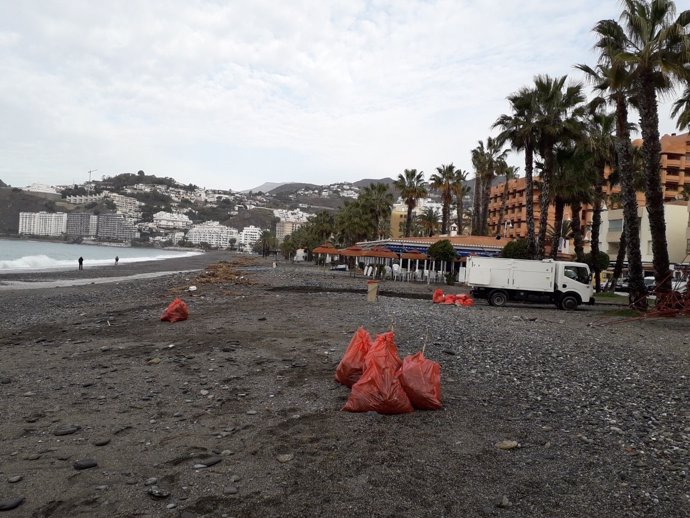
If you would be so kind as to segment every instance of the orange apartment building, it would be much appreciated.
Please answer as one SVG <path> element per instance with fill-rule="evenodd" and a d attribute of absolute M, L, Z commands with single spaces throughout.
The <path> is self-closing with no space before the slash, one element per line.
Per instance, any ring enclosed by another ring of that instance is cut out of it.
<path fill-rule="evenodd" d="M 678 200 L 688 196 L 690 188 L 690 133 L 665 135 L 661 139 L 661 180 L 665 201 Z M 523 238 L 527 236 L 525 178 L 508 181 L 508 199 L 501 229 L 497 227 L 502 204 L 505 182 L 492 187 L 490 196 L 489 213 L 489 235 L 499 235 L 511 238 Z M 592 206 L 584 206 L 581 215 L 581 225 L 585 238 L 585 246 L 588 247 L 589 231 L 591 227 Z M 532 202 L 534 209 L 535 230 L 538 233 L 540 209 L 538 191 L 535 190 Z M 616 185 L 610 190 L 605 184 L 604 188 L 607 195 L 614 195 L 620 192 L 620 186 Z M 552 204 L 549 209 L 548 224 L 553 226 L 555 209 Z M 645 203 L 644 193 L 637 193 L 638 206 L 643 207 Z M 571 218 L 570 208 L 566 206 L 563 219 L 567 220 Z M 640 146 L 642 141 L 637 139 L 632 145 Z M 540 182 L 537 176 L 535 183 Z"/>

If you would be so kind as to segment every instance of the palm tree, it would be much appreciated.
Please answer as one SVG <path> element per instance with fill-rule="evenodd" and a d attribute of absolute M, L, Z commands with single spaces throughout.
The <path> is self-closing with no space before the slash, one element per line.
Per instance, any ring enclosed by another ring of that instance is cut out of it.
<path fill-rule="evenodd" d="M 502 201 L 497 224 L 497 235 L 500 235 L 501 225 L 502 227 L 507 205 L 510 182 L 518 177 L 518 168 L 514 166 L 508 166 L 505 161 L 501 161 L 499 164 L 497 173 L 505 178 L 502 196 Z"/>
<path fill-rule="evenodd" d="M 564 224 L 563 219 L 564 209 L 568 204 L 571 209 L 571 219 L 569 225 L 569 237 L 573 238 L 576 257 L 579 262 L 584 262 L 584 245 L 581 226 L 581 213 L 582 205 L 592 202 L 593 187 L 595 172 L 587 164 L 591 159 L 591 154 L 578 142 L 575 146 L 568 148 L 563 148 L 558 151 L 557 172 L 554 178 L 553 189 L 555 212 L 555 228 L 561 228 Z M 560 237 L 566 237 L 565 235 L 559 236 L 553 235 L 552 240 L 552 246 L 551 257 L 555 259 L 557 255 Z"/>
<path fill-rule="evenodd" d="M 614 61 L 621 61 L 629 66 L 631 84 L 636 94 L 645 161 L 646 197 L 646 208 L 648 215 L 652 240 L 653 261 L 656 281 L 661 291 L 672 291 L 662 189 L 660 175 L 660 158 L 661 148 L 659 132 L 657 93 L 668 91 L 676 80 L 690 81 L 690 36 L 687 29 L 690 24 L 690 10 L 682 12 L 676 19 L 675 3 L 671 0 L 623 0 L 624 7 L 621 17 L 625 35 L 625 44 L 621 52 L 613 57 Z"/>
<path fill-rule="evenodd" d="M 534 89 L 525 87 L 508 97 L 513 113 L 509 115 L 501 115 L 492 126 L 501 130 L 496 140 L 501 144 L 509 143 L 514 150 L 519 151 L 524 150 L 525 159 L 526 205 L 527 240 L 527 253 L 529 258 L 534 258 L 536 254 L 533 201 L 534 197 L 533 170 L 534 154 L 537 136 L 535 122 L 535 116 L 536 110 Z"/>
<path fill-rule="evenodd" d="M 371 214 L 359 199 L 352 201 L 346 201 L 344 207 L 336 214 L 335 221 L 335 228 L 336 240 L 344 246 L 348 246 L 360 241 L 370 239 L 376 232 Z"/>
<path fill-rule="evenodd" d="M 586 136 L 584 140 L 585 148 L 591 156 L 587 163 L 589 173 L 593 179 L 594 187 L 592 195 L 593 203 L 591 234 L 590 244 L 592 257 L 595 258 L 592 262 L 595 278 L 595 289 L 597 293 L 601 290 L 600 268 L 599 263 L 596 259 L 600 254 L 599 240 L 601 223 L 601 217 L 603 198 L 603 187 L 606 169 L 612 170 L 616 163 L 615 140 L 614 136 L 615 128 L 615 115 L 604 112 L 599 109 L 599 102 L 595 101 L 590 104 L 590 111 L 586 120 Z"/>
<path fill-rule="evenodd" d="M 423 212 L 418 218 L 419 224 L 423 230 L 423 235 L 430 237 L 432 237 L 438 227 L 438 222 L 439 216 L 436 210 L 431 207 L 427 207 Z"/>
<path fill-rule="evenodd" d="M 679 99 L 675 101 L 671 115 L 673 117 L 678 117 L 677 124 L 677 128 L 682 131 L 690 128 L 690 85 L 688 85 Z"/>
<path fill-rule="evenodd" d="M 464 227 L 464 197 L 470 193 L 471 189 L 470 185 L 466 185 L 467 181 L 468 172 L 463 170 L 458 169 L 455 173 L 455 179 L 451 185 L 454 197 L 455 195 L 458 232 L 458 235 L 462 235 Z"/>
<path fill-rule="evenodd" d="M 441 234 L 447 234 L 448 230 L 450 215 L 450 207 L 452 200 L 453 191 L 452 186 L 455 180 L 455 167 L 452 163 L 447 165 L 442 165 L 436 168 L 437 172 L 431 175 L 430 180 L 431 187 L 439 192 L 441 196 L 442 208 L 442 215 Z"/>
<path fill-rule="evenodd" d="M 558 144 L 573 141 L 582 133 L 581 117 L 584 111 L 582 104 L 584 100 L 581 84 L 566 85 L 567 76 L 552 78 L 547 75 L 540 75 L 535 78 L 535 99 L 536 109 L 535 122 L 539 152 L 544 161 L 542 175 L 540 203 L 540 221 L 538 239 L 537 256 L 543 259 L 545 251 L 548 211 L 551 198 L 550 189 L 556 167 L 556 148 Z"/>
<path fill-rule="evenodd" d="M 616 163 L 619 172 L 624 216 L 625 245 L 629 268 L 629 296 L 632 303 L 640 309 L 646 308 L 646 290 L 644 286 L 643 273 L 640 249 L 640 228 L 637 216 L 637 204 L 634 181 L 633 152 L 630 140 L 630 125 L 628 121 L 628 99 L 630 95 L 630 79 L 629 68 L 623 60 L 616 58 L 621 55 L 627 39 L 620 25 L 612 20 L 602 20 L 595 25 L 594 31 L 599 39 L 595 46 L 599 51 L 599 62 L 595 69 L 583 64 L 576 67 L 586 73 L 587 77 L 601 95 L 601 99 L 615 105 L 616 133 L 615 139 Z"/>
<path fill-rule="evenodd" d="M 428 197 L 428 191 L 423 172 L 419 172 L 415 169 L 405 169 L 403 174 L 399 174 L 394 184 L 395 188 L 400 191 L 400 195 L 407 206 L 407 213 L 404 234 L 405 237 L 410 237 L 412 226 L 412 219 L 413 211 L 416 206 L 418 199 Z"/>
<path fill-rule="evenodd" d="M 374 238 L 382 239 L 389 233 L 389 219 L 394 201 L 394 197 L 387 184 L 379 183 L 368 185 L 364 188 L 359 197 L 363 206 L 364 210 L 369 212 L 373 220 L 374 231 Z"/>
<path fill-rule="evenodd" d="M 475 190 L 477 183 L 477 178 L 479 178 L 479 194 L 475 194 L 475 214 L 476 228 L 472 230 L 475 234 L 488 235 L 488 212 L 491 188 L 493 179 L 496 175 L 496 171 L 505 160 L 508 150 L 502 149 L 502 143 L 491 137 L 487 137 L 486 145 L 480 140 L 477 147 L 472 152 L 472 161 L 477 173 L 475 180 Z"/>

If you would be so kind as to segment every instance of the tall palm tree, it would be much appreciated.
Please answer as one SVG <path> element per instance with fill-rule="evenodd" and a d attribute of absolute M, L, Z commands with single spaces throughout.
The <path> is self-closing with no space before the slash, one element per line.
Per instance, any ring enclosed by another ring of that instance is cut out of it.
<path fill-rule="evenodd" d="M 509 143 L 514 150 L 519 151 L 524 150 L 525 164 L 525 179 L 526 187 L 525 191 L 526 207 L 527 239 L 527 256 L 533 259 L 536 255 L 534 213 L 533 203 L 534 195 L 533 172 L 534 155 L 537 136 L 535 121 L 535 115 L 536 111 L 534 89 L 526 87 L 507 97 L 513 112 L 509 115 L 501 115 L 492 126 L 501 130 L 496 140 L 501 144 Z"/>
<path fill-rule="evenodd" d="M 409 237 L 411 232 L 413 211 L 416 206 L 418 199 L 428 197 L 428 192 L 427 185 L 424 179 L 424 175 L 423 171 L 417 172 L 417 169 L 405 169 L 403 174 L 399 174 L 394 184 L 395 188 L 400 191 L 400 195 L 407 206 L 407 213 L 404 234 L 405 237 Z"/>
<path fill-rule="evenodd" d="M 389 231 L 389 220 L 394 201 L 394 197 L 387 184 L 379 183 L 368 185 L 363 189 L 359 197 L 364 208 L 371 215 L 375 232 L 374 237 L 382 240 Z"/>
<path fill-rule="evenodd" d="M 596 99 L 590 103 L 589 111 L 585 123 L 585 136 L 583 144 L 589 155 L 586 165 L 589 175 L 593 180 L 592 200 L 593 204 L 590 247 L 593 259 L 600 255 L 600 235 L 602 206 L 604 199 L 603 187 L 605 180 L 605 172 L 607 168 L 610 172 L 615 166 L 616 162 L 615 139 L 615 115 L 606 112 L 601 109 L 602 103 Z M 595 277 L 595 289 L 597 293 L 601 290 L 600 268 L 598 260 L 593 260 L 593 269 Z"/>
<path fill-rule="evenodd" d="M 661 148 L 659 132 L 657 93 L 668 91 L 676 80 L 690 81 L 690 36 L 687 29 L 690 24 L 690 10 L 682 12 L 676 19 L 675 3 L 671 0 L 624 0 L 621 18 L 626 40 L 622 50 L 613 60 L 625 62 L 629 67 L 631 83 L 636 94 L 645 161 L 646 197 L 646 208 L 648 215 L 652 240 L 653 262 L 657 284 L 661 291 L 672 291 L 670 272 L 662 189 L 660 174 L 660 160 Z"/>
<path fill-rule="evenodd" d="M 470 193 L 471 189 L 470 185 L 466 185 L 467 181 L 468 172 L 460 169 L 455 171 L 455 178 L 452 184 L 452 190 L 455 197 L 456 211 L 457 217 L 458 235 L 462 235 L 464 227 L 464 197 Z"/>
<path fill-rule="evenodd" d="M 435 168 L 438 172 L 431 175 L 430 180 L 431 187 L 440 193 L 442 205 L 442 215 L 441 234 L 447 234 L 449 225 L 450 213 L 450 207 L 452 200 L 453 191 L 452 186 L 455 180 L 455 166 L 452 163 Z"/>
<path fill-rule="evenodd" d="M 589 81 L 593 83 L 595 90 L 600 93 L 601 99 L 615 106 L 616 137 L 615 135 L 616 167 L 620 177 L 621 195 L 624 215 L 625 249 L 628 259 L 629 283 L 629 299 L 639 309 L 646 309 L 646 290 L 644 285 L 640 246 L 640 227 L 637 215 L 638 210 L 634 179 L 633 150 L 630 138 L 630 125 L 628 121 L 628 100 L 631 93 L 630 86 L 631 82 L 629 66 L 619 58 L 626 44 L 626 36 L 620 25 L 612 20 L 601 20 L 593 29 L 598 39 L 595 47 L 599 52 L 598 65 L 594 68 L 584 65 L 576 65 L 580 70 L 584 71 Z"/>
<path fill-rule="evenodd" d="M 484 235 L 488 235 L 488 213 L 490 194 L 492 183 L 500 164 L 505 161 L 508 150 L 502 148 L 502 144 L 496 138 L 488 137 L 485 146 L 483 141 L 480 140 L 477 147 L 472 150 L 472 161 L 476 171 L 475 187 L 479 178 L 479 185 L 478 194 L 475 194 L 475 212 L 476 228 L 473 233 Z"/>
<path fill-rule="evenodd" d="M 582 86 L 578 84 L 566 85 L 567 76 L 553 78 L 547 75 L 540 75 L 535 78 L 535 92 L 536 108 L 535 123 L 537 130 L 537 140 L 539 153 L 543 159 L 543 165 L 540 201 L 540 221 L 538 239 L 537 256 L 543 259 L 545 251 L 548 211 L 551 198 L 550 189 L 556 167 L 556 148 L 558 144 L 573 141 L 582 133 L 581 117 L 584 112 Z"/>

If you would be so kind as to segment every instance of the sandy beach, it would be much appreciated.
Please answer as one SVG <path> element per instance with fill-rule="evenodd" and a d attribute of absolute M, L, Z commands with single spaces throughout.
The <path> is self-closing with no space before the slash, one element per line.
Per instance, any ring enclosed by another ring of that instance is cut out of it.
<path fill-rule="evenodd" d="M 547 306 L 512 305 L 496 309 L 479 300 L 473 308 L 432 305 L 431 292 L 439 286 L 385 281 L 378 303 L 366 303 L 366 280 L 308 265 L 294 265 L 217 253 L 87 270 L 0 275 L 0 438 L 0 514 L 10 517 L 317 517 L 344 516 L 399 517 L 689 517 L 690 511 L 690 318 L 620 321 L 607 306 L 584 307 L 573 313 Z M 362 324 L 373 334 L 394 328 L 401 357 L 425 347 L 427 356 L 441 364 L 444 409 L 391 416 L 340 412 L 350 391 L 333 380 L 334 371 L 355 330 Z M 163 309 L 178 294 L 189 304 L 190 319 L 173 324 L 159 321 Z M 80 280 L 80 285 L 19 289 L 11 283 L 53 283 Z M 221 270 L 204 268 L 219 261 L 230 261 Z M 465 288 L 442 286 L 451 293 Z"/>

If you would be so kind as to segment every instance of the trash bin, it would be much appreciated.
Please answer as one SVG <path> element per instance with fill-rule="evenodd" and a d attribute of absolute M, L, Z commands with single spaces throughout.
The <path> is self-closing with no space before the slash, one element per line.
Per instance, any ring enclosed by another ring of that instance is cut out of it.
<path fill-rule="evenodd" d="M 378 299 L 379 281 L 373 280 L 368 280 L 367 283 L 368 290 L 367 297 L 367 302 L 377 302 Z"/>

